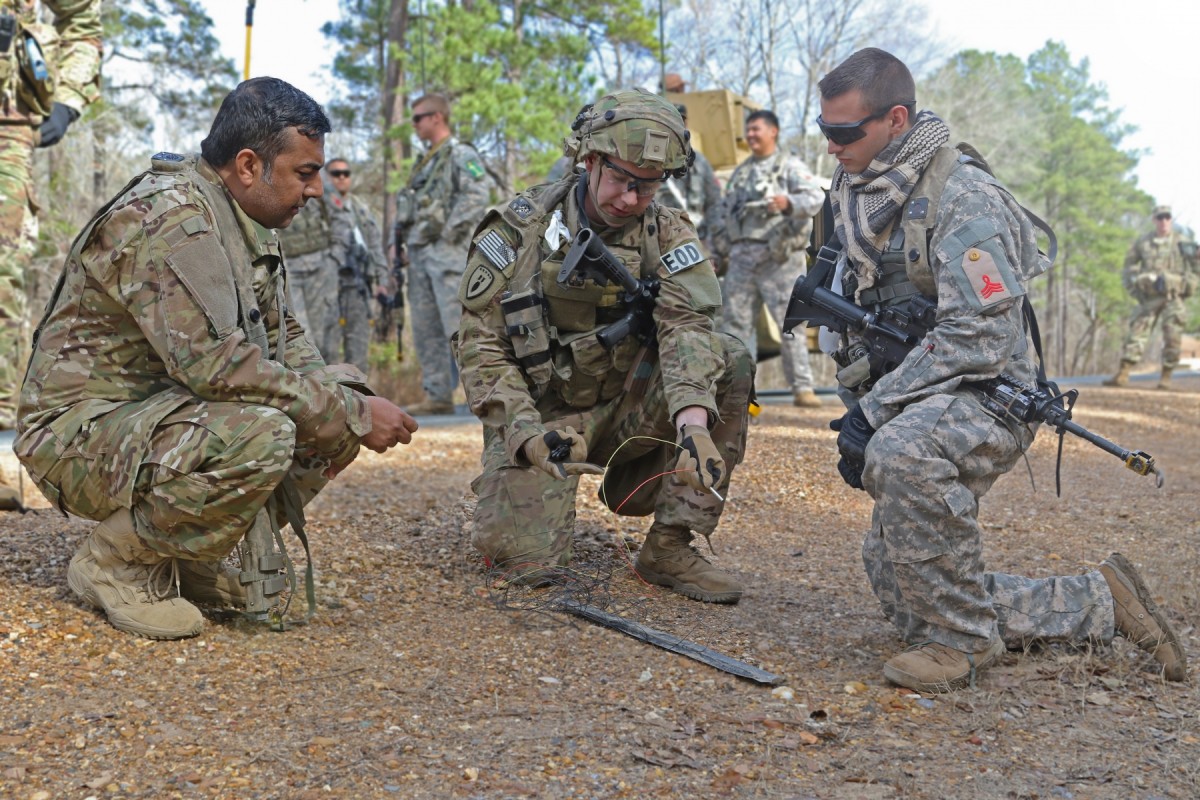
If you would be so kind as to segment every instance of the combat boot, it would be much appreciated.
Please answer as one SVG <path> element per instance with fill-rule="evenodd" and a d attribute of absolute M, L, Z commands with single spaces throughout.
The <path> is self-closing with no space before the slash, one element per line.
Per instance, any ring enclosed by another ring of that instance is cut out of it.
<path fill-rule="evenodd" d="M 409 414 L 413 416 L 446 415 L 452 415 L 456 413 L 456 409 L 454 403 L 450 400 L 446 400 L 426 399 L 426 400 L 416 404 L 406 409 Z"/>
<path fill-rule="evenodd" d="M 1160 379 L 1157 385 L 1157 389 L 1167 391 L 1171 390 L 1172 386 L 1171 385 L 1173 369 L 1172 367 L 1163 367 L 1161 372 Z"/>
<path fill-rule="evenodd" d="M 180 592 L 183 597 L 193 602 L 225 608 L 245 609 L 247 597 L 246 591 L 240 580 L 240 571 L 219 561 L 194 561 L 177 559 L 180 583 Z"/>
<path fill-rule="evenodd" d="M 1002 640 L 997 637 L 979 652 L 964 652 L 939 643 L 927 642 L 917 645 L 890 659 L 884 664 L 884 676 L 892 683 L 922 692 L 931 693 L 947 692 L 969 685 L 974 688 L 977 675 L 995 661 L 1006 649 Z"/>
<path fill-rule="evenodd" d="M 0 466 L 0 511 L 23 511 L 24 509 L 19 491 L 14 487 L 10 485 L 4 472 L 3 466 Z"/>
<path fill-rule="evenodd" d="M 793 400 L 793 405 L 797 407 L 810 408 L 821 408 L 823 404 L 821 400 L 812 389 L 802 389 L 794 393 Z"/>
<path fill-rule="evenodd" d="M 1117 373 L 1113 376 L 1103 381 L 1103 385 L 1114 387 L 1123 387 L 1128 386 L 1132 364 L 1129 362 L 1122 362 Z"/>
<path fill-rule="evenodd" d="M 111 624 L 118 629 L 151 639 L 177 639 L 197 635 L 203 627 L 203 617 L 197 608 L 181 597 L 167 597 L 173 586 L 159 587 L 164 579 L 176 576 L 174 560 L 151 551 L 137 536 L 131 512 L 123 508 L 100 523 L 79 547 L 68 567 L 68 582 L 72 590 L 85 601 L 105 611 Z"/>
<path fill-rule="evenodd" d="M 744 589 L 737 581 L 715 567 L 690 545 L 693 535 L 686 527 L 661 525 L 656 522 L 651 527 L 635 564 L 635 571 L 647 582 L 669 588 L 675 592 L 696 600 L 717 603 L 737 603 Z"/>
<path fill-rule="evenodd" d="M 1163 613 L 1157 607 L 1140 575 L 1129 561 L 1120 553 L 1113 553 L 1101 563 L 1099 570 L 1106 580 L 1113 598 L 1115 631 L 1143 650 L 1151 654 L 1162 667 L 1165 679 L 1180 682 L 1186 678 L 1187 668 L 1186 656 L 1176 634 Z"/>

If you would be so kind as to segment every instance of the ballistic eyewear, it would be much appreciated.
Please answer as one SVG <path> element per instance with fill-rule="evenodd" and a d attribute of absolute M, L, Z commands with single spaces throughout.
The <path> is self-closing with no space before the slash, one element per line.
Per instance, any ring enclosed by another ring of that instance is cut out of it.
<path fill-rule="evenodd" d="M 341 170 L 331 170 L 327 173 L 333 178 L 347 178 L 351 176 L 351 171 L 348 169 Z"/>
<path fill-rule="evenodd" d="M 607 157 L 602 157 L 602 164 L 613 173 L 612 179 L 619 183 L 627 183 L 625 191 L 634 191 L 639 198 L 653 197 L 661 187 L 666 177 L 665 173 L 658 178 L 643 178 L 635 175 L 613 163 Z"/>
<path fill-rule="evenodd" d="M 429 117 L 439 112 L 435 111 L 431 111 L 427 112 L 423 112 L 415 114 L 411 118 L 411 122 L 415 125 L 419 123 L 423 118 Z"/>
<path fill-rule="evenodd" d="M 834 144 L 842 146 L 851 144 L 864 138 L 866 134 L 862 127 L 867 123 L 885 116 L 898 104 L 911 110 L 915 103 L 896 103 L 883 110 L 852 123 L 826 123 L 820 114 L 817 118 L 816 122 L 823 135 Z"/>

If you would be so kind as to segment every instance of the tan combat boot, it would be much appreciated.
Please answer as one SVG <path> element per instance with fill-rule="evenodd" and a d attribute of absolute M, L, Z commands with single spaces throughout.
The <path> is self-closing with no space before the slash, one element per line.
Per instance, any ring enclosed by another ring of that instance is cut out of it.
<path fill-rule="evenodd" d="M 797 407 L 812 408 L 817 408 L 822 407 L 823 403 L 816 393 L 811 389 L 803 389 L 794 393 L 793 400 L 793 405 Z"/>
<path fill-rule="evenodd" d="M 240 571 L 221 562 L 177 560 L 180 582 L 180 593 L 187 599 L 193 602 L 220 607 L 244 609 L 248 594 L 239 579 Z"/>
<path fill-rule="evenodd" d="M 1115 387 L 1124 387 L 1128 385 L 1132 364 L 1129 362 L 1122 362 L 1117 373 L 1110 378 L 1103 381 L 1103 385 Z"/>
<path fill-rule="evenodd" d="M 1163 367 L 1161 372 L 1160 379 L 1157 385 L 1157 389 L 1167 391 L 1171 390 L 1171 385 L 1173 369 L 1172 367 Z"/>
<path fill-rule="evenodd" d="M 0 511 L 23 511 L 24 507 L 22 503 L 22 499 L 17 488 L 10 485 L 4 471 L 3 465 L 0 465 Z"/>
<path fill-rule="evenodd" d="M 1117 633 L 1150 654 L 1162 665 L 1164 677 L 1172 682 L 1186 679 L 1187 667 L 1186 656 L 1177 636 L 1163 613 L 1157 607 L 1140 575 L 1129 561 L 1120 553 L 1113 553 L 1101 563 L 1099 570 L 1108 583 L 1113 599 L 1115 629 Z"/>
<path fill-rule="evenodd" d="M 68 582 L 72 590 L 85 601 L 105 611 L 111 624 L 118 629 L 151 639 L 176 639 L 197 635 L 203 627 L 203 617 L 197 608 L 180 597 L 162 597 L 174 587 L 165 587 L 162 593 L 157 589 L 164 577 L 171 577 L 173 570 L 172 560 L 150 550 L 137 536 L 131 511 L 122 509 L 100 523 L 79 547 L 68 567 Z"/>
<path fill-rule="evenodd" d="M 651 527 L 635 564 L 635 570 L 647 582 L 669 588 L 675 592 L 696 600 L 717 603 L 736 603 L 740 599 L 743 589 L 740 583 L 716 568 L 690 546 L 693 534 L 685 527 L 660 525 L 656 522 Z"/>
<path fill-rule="evenodd" d="M 884 665 L 884 676 L 891 682 L 917 691 L 929 693 L 947 692 L 969 685 L 973 688 L 978 673 L 992 664 L 1006 650 L 1003 641 L 997 638 L 979 652 L 963 652 L 935 642 L 927 642 L 917 645 L 890 659 Z"/>

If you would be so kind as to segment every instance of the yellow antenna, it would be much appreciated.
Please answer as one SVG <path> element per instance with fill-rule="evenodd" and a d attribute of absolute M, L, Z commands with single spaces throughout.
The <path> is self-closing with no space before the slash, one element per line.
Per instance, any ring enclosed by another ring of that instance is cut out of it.
<path fill-rule="evenodd" d="M 251 61 L 251 36 L 252 32 L 254 11 L 256 0 L 247 0 L 245 24 L 246 30 L 244 68 L 244 80 L 248 80 L 251 75 L 250 69 Z"/>

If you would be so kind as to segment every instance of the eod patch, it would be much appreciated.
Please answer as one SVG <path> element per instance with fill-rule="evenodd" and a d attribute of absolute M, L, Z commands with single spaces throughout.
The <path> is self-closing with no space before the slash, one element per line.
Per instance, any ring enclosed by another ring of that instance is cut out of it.
<path fill-rule="evenodd" d="M 696 242 L 684 244 L 662 255 L 661 260 L 669 274 L 675 274 L 692 267 L 706 259 Z"/>

